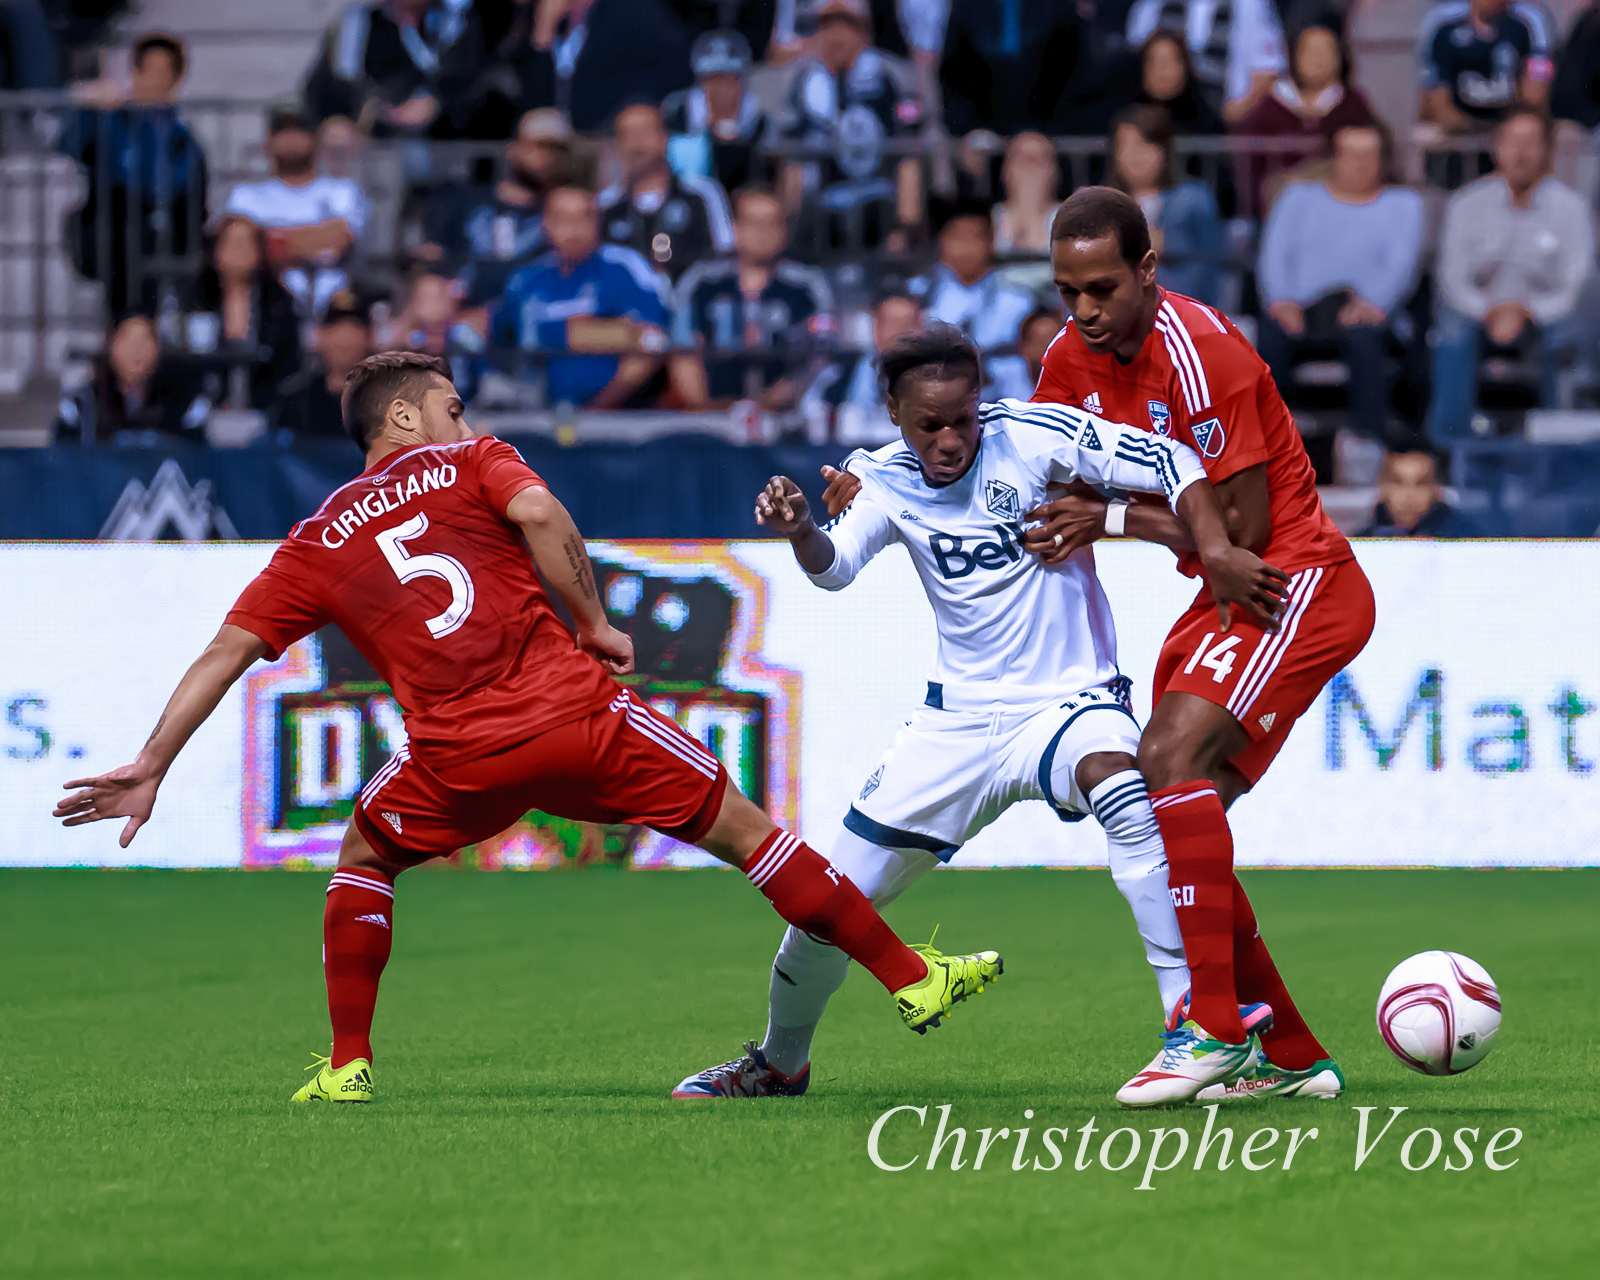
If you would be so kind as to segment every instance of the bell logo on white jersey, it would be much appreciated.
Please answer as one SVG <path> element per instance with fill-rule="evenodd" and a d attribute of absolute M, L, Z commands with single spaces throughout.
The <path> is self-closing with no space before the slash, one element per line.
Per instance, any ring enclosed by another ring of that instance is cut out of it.
<path fill-rule="evenodd" d="M 1100 399 L 1098 392 L 1091 392 L 1083 403 L 1084 410 L 1093 414 L 1099 415 L 1103 412 Z"/>
<path fill-rule="evenodd" d="M 1010 484 L 997 480 L 990 480 L 985 487 L 985 502 L 990 512 L 1004 520 L 1018 520 L 1021 516 L 1020 502 L 1017 490 Z"/>

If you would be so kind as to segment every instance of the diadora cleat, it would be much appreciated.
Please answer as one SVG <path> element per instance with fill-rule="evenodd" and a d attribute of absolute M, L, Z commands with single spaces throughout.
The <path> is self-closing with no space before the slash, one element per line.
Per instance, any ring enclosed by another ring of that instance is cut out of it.
<path fill-rule="evenodd" d="M 937 1027 L 959 1002 L 984 990 L 986 984 L 997 980 L 1003 972 L 1003 958 L 994 950 L 958 956 L 947 956 L 935 950 L 931 943 L 912 946 L 928 962 L 929 974 L 919 982 L 897 990 L 893 994 L 902 1018 L 910 1028 L 921 1035 L 931 1027 Z"/>
<path fill-rule="evenodd" d="M 797 1097 L 805 1093 L 809 1083 L 809 1064 L 792 1077 L 785 1076 L 770 1065 L 753 1040 L 744 1045 L 745 1054 L 740 1058 L 708 1069 L 683 1080 L 670 1094 L 675 1099 L 776 1097 Z"/>
<path fill-rule="evenodd" d="M 1321 1059 L 1305 1070 L 1294 1070 L 1277 1066 L 1258 1053 L 1255 1060 L 1244 1068 L 1234 1080 L 1207 1086 L 1196 1097 L 1202 1103 L 1273 1097 L 1295 1097 L 1331 1100 L 1340 1096 L 1346 1086 L 1340 1067 L 1331 1059 Z"/>
<path fill-rule="evenodd" d="M 329 1057 L 314 1055 L 313 1061 L 305 1070 L 316 1070 L 317 1074 L 293 1095 L 292 1102 L 325 1101 L 343 1103 L 366 1103 L 372 1100 L 374 1092 L 370 1062 L 365 1059 L 355 1059 L 339 1068 L 332 1068 Z"/>
<path fill-rule="evenodd" d="M 1217 1040 L 1191 1019 L 1162 1033 L 1163 1048 L 1145 1069 L 1128 1081 L 1116 1094 L 1118 1102 L 1129 1108 L 1180 1105 L 1193 1100 L 1205 1087 L 1233 1080 L 1250 1066 L 1256 1054 L 1256 1036 L 1250 1031 L 1242 1042 L 1235 1044 Z M 1270 1008 L 1260 1003 L 1242 1007 L 1248 1025 L 1263 1031 L 1272 1024 Z"/>

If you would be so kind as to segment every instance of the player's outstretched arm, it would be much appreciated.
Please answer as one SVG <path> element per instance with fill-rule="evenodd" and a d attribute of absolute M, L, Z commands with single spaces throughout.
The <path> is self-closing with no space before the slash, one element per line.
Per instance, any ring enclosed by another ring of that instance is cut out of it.
<path fill-rule="evenodd" d="M 516 494 L 507 505 L 506 517 L 521 528 L 539 573 L 568 608 L 575 624 L 578 647 L 596 659 L 611 675 L 631 674 L 634 664 L 633 642 L 609 623 L 597 589 L 584 541 L 566 508 L 542 485 L 530 485 Z"/>
<path fill-rule="evenodd" d="M 755 513 L 758 523 L 789 539 L 796 560 L 807 573 L 813 575 L 823 574 L 832 567 L 836 558 L 836 550 L 832 541 L 815 523 L 810 514 L 808 502 L 798 485 L 788 477 L 776 476 L 771 478 L 757 498 Z"/>
<path fill-rule="evenodd" d="M 66 827 L 112 818 L 128 818 L 118 842 L 125 849 L 141 826 L 149 819 L 161 781 L 184 745 L 213 711 L 229 688 L 268 648 L 264 641 L 245 629 L 226 623 L 180 681 L 151 735 L 134 762 L 99 776 L 67 781 L 66 789 L 83 788 L 57 804 L 53 815 L 62 818 Z"/>

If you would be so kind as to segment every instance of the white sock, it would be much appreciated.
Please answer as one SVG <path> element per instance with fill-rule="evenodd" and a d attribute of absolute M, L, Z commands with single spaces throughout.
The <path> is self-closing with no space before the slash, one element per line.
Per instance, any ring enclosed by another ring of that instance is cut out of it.
<path fill-rule="evenodd" d="M 1156 977 L 1164 1012 L 1169 1014 L 1189 985 L 1190 979 L 1176 914 L 1169 895 L 1166 854 L 1140 772 L 1127 770 L 1109 777 L 1089 792 L 1090 804 L 1107 835 L 1110 867 L 1115 883 L 1128 901 Z"/>
<path fill-rule="evenodd" d="M 773 965 L 769 999 L 769 1025 L 761 1049 L 772 1067 L 790 1077 L 809 1063 L 812 1039 L 829 998 L 843 984 L 850 959 L 841 951 L 792 926 L 787 929 Z M 896 898 L 915 879 L 937 864 L 937 858 L 921 850 L 891 850 L 874 844 L 847 830 L 841 830 L 829 858 L 880 911 Z"/>

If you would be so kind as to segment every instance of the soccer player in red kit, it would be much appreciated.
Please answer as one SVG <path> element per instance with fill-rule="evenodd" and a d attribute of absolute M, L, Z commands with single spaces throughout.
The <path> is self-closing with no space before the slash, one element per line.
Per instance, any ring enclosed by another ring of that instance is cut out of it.
<path fill-rule="evenodd" d="M 380 976 L 390 953 L 395 878 L 408 867 L 495 835 L 532 808 L 582 821 L 644 823 L 742 869 L 787 922 L 835 945 L 869 969 L 894 995 L 903 1020 L 920 1033 L 1000 974 L 1002 963 L 994 951 L 954 957 L 902 944 L 853 884 L 807 845 L 779 828 L 733 786 L 716 755 L 610 677 L 633 670 L 633 642 L 607 622 L 580 534 L 563 507 L 507 443 L 472 434 L 443 360 L 414 353 L 387 353 L 365 360 L 352 374 L 342 401 L 346 426 L 366 451 L 368 467 L 295 528 L 237 602 L 217 636 L 184 676 L 137 761 L 100 777 L 75 780 L 55 812 L 68 825 L 124 817 L 123 847 L 149 818 L 162 779 L 184 744 L 248 667 L 324 625 L 335 622 L 386 681 L 405 711 L 408 740 L 360 793 L 329 888 L 324 916 L 324 963 L 333 1033 L 332 1054 L 294 1100 L 369 1101 L 372 1095 L 370 1030 Z M 535 567 L 576 620 L 576 643 L 549 605 Z"/>
<path fill-rule="evenodd" d="M 1146 217 L 1130 196 L 1104 187 L 1078 190 L 1058 211 L 1052 233 L 1052 271 L 1067 310 L 1067 324 L 1046 353 L 1034 401 L 1068 404 L 1181 441 L 1198 452 L 1228 517 L 1230 537 L 1291 576 L 1281 615 L 1269 619 L 1236 613 L 1225 629 L 1204 586 L 1163 645 L 1154 679 L 1155 708 L 1138 756 L 1165 845 L 1172 893 L 1192 977 L 1187 1019 L 1176 1013 L 1159 1056 L 1117 1094 L 1129 1107 L 1271 1094 L 1334 1097 L 1343 1089 L 1343 1075 L 1297 1011 L 1259 933 L 1251 906 L 1232 869 L 1234 847 L 1225 809 L 1256 784 L 1323 686 L 1364 648 L 1374 625 L 1374 595 L 1348 543 L 1321 507 L 1309 458 L 1266 366 L 1236 327 L 1212 308 L 1160 288 Z M 1129 535 L 1167 545 L 1178 553 L 1180 572 L 1199 578 L 1201 567 L 1179 522 L 1153 504 L 1113 502 L 1080 488 L 1033 513 L 1028 547 L 1052 563 L 1104 535 Z"/>

